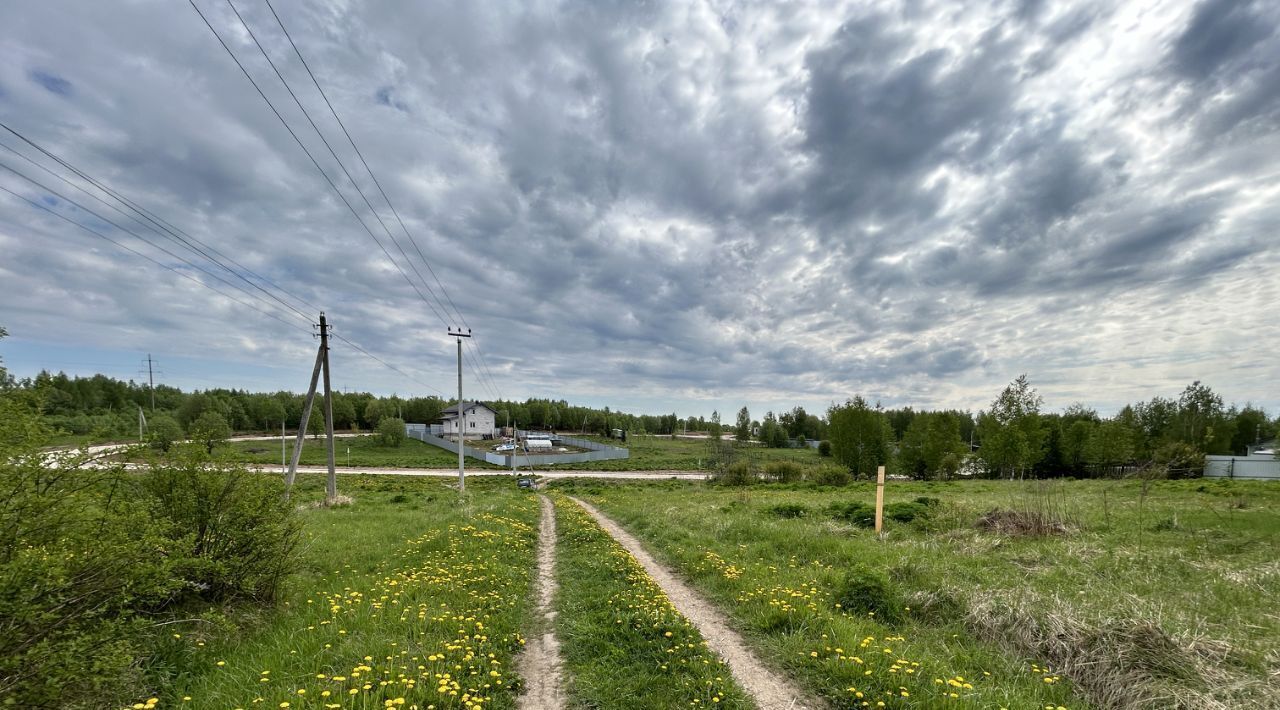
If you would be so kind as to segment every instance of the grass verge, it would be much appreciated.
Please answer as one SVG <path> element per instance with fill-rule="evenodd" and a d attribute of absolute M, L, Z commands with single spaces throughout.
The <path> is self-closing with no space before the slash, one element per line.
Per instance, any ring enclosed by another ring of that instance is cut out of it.
<path fill-rule="evenodd" d="M 171 658 L 177 670 L 169 687 L 157 689 L 152 707 L 233 708 L 513 708 L 521 681 L 513 674 L 513 657 L 524 645 L 520 633 L 529 615 L 538 506 L 535 499 L 503 482 L 474 480 L 463 498 L 439 481 L 361 477 L 344 478 L 344 490 L 354 501 L 332 509 L 308 504 L 323 496 L 323 476 L 303 475 L 296 494 L 305 522 L 306 547 L 302 568 L 289 585 L 285 603 L 233 638 L 207 634 L 202 626 L 173 625 Z"/>
<path fill-rule="evenodd" d="M 972 707 L 1277 707 L 1280 661 L 1273 642 L 1280 634 L 1280 571 L 1273 553 L 1280 541 L 1280 488 L 1265 482 L 1173 481 L 1149 485 L 1126 481 L 1061 482 L 1053 492 L 1009 482 L 892 483 L 887 497 L 889 505 L 938 498 L 910 522 L 887 520 L 885 540 L 835 513 L 874 499 L 874 489 L 865 483 L 837 490 L 769 485 L 734 490 L 681 482 L 610 484 L 586 480 L 567 484 L 627 527 L 735 619 L 767 657 L 790 668 L 814 690 L 842 706 L 861 707 L 850 688 L 874 695 L 891 707 L 967 706 Z M 1052 525 L 982 526 L 983 516 L 995 509 L 1034 513 Z"/>
<path fill-rule="evenodd" d="M 747 708 L 755 707 L 731 677 L 728 667 L 708 650 L 699 632 L 680 614 L 640 565 L 577 505 L 561 496 L 555 496 L 559 542 L 558 555 L 559 594 L 557 628 L 570 678 L 569 695 L 574 706 L 594 708 L 645 708 L 704 707 Z"/>

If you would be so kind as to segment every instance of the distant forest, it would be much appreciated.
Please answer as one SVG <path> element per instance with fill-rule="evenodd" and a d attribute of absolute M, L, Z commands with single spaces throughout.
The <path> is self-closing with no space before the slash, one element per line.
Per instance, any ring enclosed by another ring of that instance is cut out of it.
<path fill-rule="evenodd" d="M 711 418 L 632 414 L 572 405 L 563 400 L 489 401 L 500 426 L 594 432 L 604 435 L 617 428 L 635 434 L 723 433 L 767 446 L 788 447 L 826 440 L 823 452 L 863 476 L 879 465 L 888 465 L 892 471 L 922 478 L 954 474 L 977 462 L 991 475 L 1103 475 L 1157 460 L 1191 469 L 1207 454 L 1246 455 L 1250 446 L 1274 439 L 1280 424 L 1257 406 L 1226 404 L 1208 387 L 1196 381 L 1176 397 L 1159 397 L 1125 406 L 1109 419 L 1080 403 L 1059 412 L 1041 412 L 1041 399 L 1023 376 L 1003 390 L 986 410 L 978 412 L 883 408 L 858 397 L 832 406 L 820 416 L 798 407 L 755 420 L 745 406 L 723 425 L 718 411 Z M 274 433 L 283 425 L 296 431 L 304 397 L 292 392 L 256 393 L 229 388 L 187 392 L 161 384 L 153 392 L 145 385 L 104 376 L 78 377 L 42 372 L 33 379 L 0 378 L 0 386 L 29 390 L 38 395 L 49 423 L 79 440 L 129 439 L 138 436 L 138 410 L 150 420 L 169 417 L 185 431 L 205 412 L 217 412 L 235 432 Z M 433 423 L 453 401 L 435 397 L 378 397 L 368 393 L 334 393 L 333 412 L 337 429 L 373 431 L 382 419 L 394 417 L 409 422 Z M 318 431 L 322 418 L 313 416 L 311 430 Z"/>

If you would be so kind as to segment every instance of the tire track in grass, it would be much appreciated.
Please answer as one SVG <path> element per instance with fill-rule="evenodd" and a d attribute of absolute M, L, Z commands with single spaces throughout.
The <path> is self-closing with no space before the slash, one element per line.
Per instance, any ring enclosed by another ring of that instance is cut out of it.
<path fill-rule="evenodd" d="M 779 672 L 763 664 L 748 648 L 738 633 L 731 629 L 725 617 L 713 606 L 704 600 L 670 571 L 654 560 L 637 540 L 613 521 L 591 505 L 570 495 L 570 498 L 595 519 L 600 526 L 631 554 L 661 588 L 679 612 L 685 616 L 701 633 L 711 650 L 721 657 L 729 667 L 733 677 L 752 697 L 762 710 L 799 710 L 825 708 L 825 704 L 805 694 Z"/>
<path fill-rule="evenodd" d="M 525 687 L 517 702 L 517 707 L 523 710 L 558 710 L 566 706 L 562 680 L 563 665 L 560 653 L 560 645 L 554 631 L 555 612 L 553 603 L 557 588 L 555 577 L 556 549 L 555 507 L 545 495 L 539 495 L 541 511 L 538 545 L 537 599 L 535 613 L 539 630 L 531 637 L 518 659 L 518 671 L 525 680 Z"/>

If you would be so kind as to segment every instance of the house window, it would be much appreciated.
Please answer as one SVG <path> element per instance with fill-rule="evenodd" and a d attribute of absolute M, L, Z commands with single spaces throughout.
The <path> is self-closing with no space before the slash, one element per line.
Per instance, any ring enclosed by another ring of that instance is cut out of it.
<path fill-rule="evenodd" d="M 476 423 L 475 421 L 471 421 L 470 424 L 470 428 L 474 428 L 476 427 Z"/>

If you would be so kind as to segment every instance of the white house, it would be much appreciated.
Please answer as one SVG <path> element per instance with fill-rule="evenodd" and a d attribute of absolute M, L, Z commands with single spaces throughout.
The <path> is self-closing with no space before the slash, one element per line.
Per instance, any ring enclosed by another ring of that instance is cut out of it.
<path fill-rule="evenodd" d="M 495 431 L 495 424 L 496 412 L 482 403 L 474 402 L 463 402 L 462 407 L 465 420 L 465 427 L 464 438 L 476 438 L 491 437 Z M 456 436 L 458 432 L 459 410 L 458 405 L 453 405 L 444 409 L 441 416 L 443 424 L 443 434 L 447 437 Z"/>

